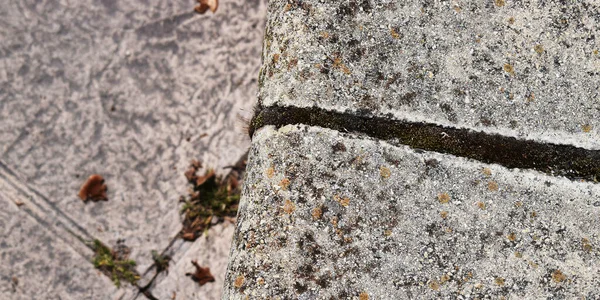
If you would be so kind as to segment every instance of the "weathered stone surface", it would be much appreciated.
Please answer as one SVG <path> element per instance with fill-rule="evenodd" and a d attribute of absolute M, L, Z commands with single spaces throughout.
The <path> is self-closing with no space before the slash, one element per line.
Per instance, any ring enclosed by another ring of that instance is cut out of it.
<path fill-rule="evenodd" d="M 222 3 L 215 14 L 198 15 L 193 13 L 194 1 L 85 1 L 3 1 L 0 5 L 0 159 L 26 183 L 35 186 L 48 206 L 54 207 L 89 233 L 89 237 L 99 239 L 112 246 L 120 239 L 132 249 L 131 257 L 138 262 L 138 272 L 143 273 L 152 263 L 150 250 L 163 250 L 180 229 L 178 197 L 186 192 L 187 186 L 183 173 L 190 160 L 196 158 L 223 174 L 222 167 L 233 164 L 246 152 L 248 141 L 237 116 L 249 116 L 256 88 L 265 11 L 264 1 L 229 1 Z M 107 182 L 109 201 L 85 204 L 75 196 L 84 180 L 94 172 L 103 175 Z M 112 289 L 103 289 L 110 295 Z"/>
<path fill-rule="evenodd" d="M 370 115 L 388 114 L 400 119 L 467 128 L 544 141 L 600 149 L 600 86 L 600 45 L 597 34 L 600 30 L 600 4 L 596 1 L 476 1 L 326 1 L 308 0 L 294 3 L 283 0 L 272 0 L 269 5 L 270 15 L 266 31 L 260 97 L 265 106 L 276 105 L 309 107 L 315 105 L 321 108 Z"/>
<path fill-rule="evenodd" d="M 224 291 L 224 299 L 268 298 L 281 299 L 389 299 L 457 297 L 482 299 L 503 297 L 523 299 L 598 298 L 600 229 L 598 225 L 600 186 L 593 183 L 576 182 L 527 170 L 513 170 L 446 155 L 415 150 L 364 137 L 321 128 L 290 125 L 277 130 L 269 126 L 258 131 L 254 137 Z"/>

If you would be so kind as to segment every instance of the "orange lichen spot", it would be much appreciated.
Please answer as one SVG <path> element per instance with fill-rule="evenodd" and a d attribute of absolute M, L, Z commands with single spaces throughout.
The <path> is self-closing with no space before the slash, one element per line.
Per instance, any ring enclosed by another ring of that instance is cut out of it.
<path fill-rule="evenodd" d="M 540 44 L 538 44 L 534 46 L 534 51 L 539 54 L 542 54 L 544 51 L 544 49 L 542 45 Z"/>
<path fill-rule="evenodd" d="M 290 10 L 291 10 L 292 6 L 292 4 L 288 3 L 284 8 L 284 12 L 286 12 Z"/>
<path fill-rule="evenodd" d="M 486 208 L 486 206 L 484 202 L 480 201 L 479 202 L 478 200 L 477 205 L 481 210 L 485 210 Z"/>
<path fill-rule="evenodd" d="M 588 124 L 586 124 L 582 126 L 582 128 L 583 132 L 587 133 L 591 132 L 592 128 L 592 126 Z"/>
<path fill-rule="evenodd" d="M 269 179 L 273 177 L 275 172 L 274 168 L 273 167 L 269 167 L 265 172 L 267 176 Z"/>
<path fill-rule="evenodd" d="M 476 38 L 475 41 L 477 43 L 481 43 L 481 38 Z"/>
<path fill-rule="evenodd" d="M 296 58 L 292 58 L 294 59 L 291 59 L 288 65 L 288 71 L 297 66 L 298 62 L 298 59 Z"/>
<path fill-rule="evenodd" d="M 349 205 L 350 201 L 351 200 L 347 197 L 345 197 L 341 199 L 340 204 L 345 207 L 347 207 Z"/>
<path fill-rule="evenodd" d="M 557 282 L 558 283 L 562 282 L 562 281 L 566 280 L 566 276 L 559 270 L 557 269 L 552 273 L 552 277 L 553 281 Z"/>
<path fill-rule="evenodd" d="M 369 295 L 365 292 L 361 292 L 359 296 L 359 300 L 369 300 Z"/>
<path fill-rule="evenodd" d="M 322 209 L 319 207 L 315 208 L 311 211 L 312 218 L 316 220 L 316 219 L 320 219 L 322 215 Z"/>
<path fill-rule="evenodd" d="M 523 202 L 522 201 L 519 201 L 515 202 L 515 207 L 517 207 L 518 208 L 523 206 Z"/>
<path fill-rule="evenodd" d="M 507 239 L 510 241 L 515 241 L 517 237 L 516 234 L 511 232 L 511 234 L 510 232 L 507 236 Z"/>
<path fill-rule="evenodd" d="M 333 64 L 334 67 L 340 67 L 342 65 L 342 61 L 340 57 L 338 56 L 337 55 L 334 59 Z"/>
<path fill-rule="evenodd" d="M 537 216 L 537 214 L 534 210 L 533 213 L 532 211 L 530 215 L 531 217 L 532 218 L 538 217 Z"/>
<path fill-rule="evenodd" d="M 338 56 L 334 58 L 333 65 L 334 67 L 339 69 L 344 73 L 348 75 L 352 73 L 351 72 L 349 68 L 345 65 L 342 62 L 340 57 Z"/>
<path fill-rule="evenodd" d="M 494 0 L 496 6 L 501 7 L 505 6 L 505 0 Z"/>
<path fill-rule="evenodd" d="M 513 76 L 515 75 L 515 71 L 514 67 L 510 64 L 506 63 L 503 67 L 504 71 L 508 73 Z"/>
<path fill-rule="evenodd" d="M 441 210 L 440 215 L 443 219 L 447 218 L 449 214 L 448 211 L 442 211 Z"/>
<path fill-rule="evenodd" d="M 513 24 L 515 23 L 515 18 L 514 17 L 510 17 L 508 20 L 508 23 L 512 25 Z"/>
<path fill-rule="evenodd" d="M 464 282 L 468 282 L 469 280 L 473 278 L 473 274 L 472 272 L 468 272 L 466 276 L 463 279 Z"/>
<path fill-rule="evenodd" d="M 455 12 L 459 13 L 462 9 L 460 8 L 462 7 L 460 7 L 456 5 L 452 8 L 456 11 Z"/>
<path fill-rule="evenodd" d="M 474 287 L 477 289 L 481 289 L 485 286 L 484 285 L 480 283 L 476 283 Z"/>
<path fill-rule="evenodd" d="M 107 190 L 107 186 L 104 182 L 103 176 L 96 174 L 92 174 L 87 180 L 81 187 L 79 191 L 78 195 L 84 202 L 89 200 L 96 201 L 109 201 L 106 194 Z"/>
<path fill-rule="evenodd" d="M 260 277 L 257 279 L 257 284 L 262 285 L 266 284 L 265 283 L 265 282 L 264 278 Z"/>
<path fill-rule="evenodd" d="M 450 197 L 448 193 L 440 193 L 438 196 L 438 200 L 441 204 L 445 204 L 449 203 L 450 199 Z"/>
<path fill-rule="evenodd" d="M 431 289 L 436 291 L 439 290 L 440 286 L 439 282 L 437 280 L 433 280 L 428 283 L 430 284 L 428 284 Z"/>
<path fill-rule="evenodd" d="M 450 280 L 450 276 L 446 274 L 444 274 L 440 279 L 440 283 L 442 283 L 442 284 Z"/>
<path fill-rule="evenodd" d="M 356 157 L 351 161 L 352 166 L 353 165 L 358 165 L 362 163 L 363 161 L 363 156 L 360 155 Z"/>
<path fill-rule="evenodd" d="M 334 195 L 333 197 L 335 201 L 339 203 L 343 206 L 345 207 L 349 205 L 350 199 L 347 197 L 345 197 L 343 198 L 338 195 Z"/>
<path fill-rule="evenodd" d="M 583 250 L 587 252 L 591 252 L 592 250 L 592 246 L 589 240 L 590 239 L 584 238 L 582 240 L 582 246 Z"/>
<path fill-rule="evenodd" d="M 538 264 L 530 260 L 529 262 L 528 260 L 528 264 L 533 268 L 536 269 L 538 266 Z"/>
<path fill-rule="evenodd" d="M 535 96 L 534 92 L 531 92 L 526 98 L 527 102 L 533 102 L 535 100 Z"/>
<path fill-rule="evenodd" d="M 234 282 L 234 286 L 237 288 L 241 288 L 243 286 L 244 282 L 245 279 L 243 275 L 239 275 L 235 280 Z"/>
<path fill-rule="evenodd" d="M 391 170 L 389 168 L 382 166 L 380 168 L 380 176 L 384 178 L 389 178 L 391 175 Z"/>
<path fill-rule="evenodd" d="M 499 187 L 497 183 L 494 181 L 489 181 L 488 184 L 488 190 L 491 191 L 498 191 Z"/>
<path fill-rule="evenodd" d="M 453 229 L 449 227 L 445 229 L 445 230 L 446 233 L 450 233 L 454 230 Z"/>
<path fill-rule="evenodd" d="M 392 230 L 388 229 L 387 228 L 384 232 L 384 234 L 387 238 L 388 237 L 392 235 Z"/>
<path fill-rule="evenodd" d="M 496 285 L 500 286 L 504 286 L 505 282 L 505 279 L 501 277 L 496 277 L 494 281 Z"/>
<path fill-rule="evenodd" d="M 347 66 L 343 65 L 341 67 L 343 73 L 348 74 L 346 75 L 350 75 L 351 73 L 351 71 Z"/>
<path fill-rule="evenodd" d="M 280 181 L 279 185 L 283 190 L 287 190 L 287 188 L 288 188 L 290 184 L 290 180 L 288 178 L 284 178 Z"/>
<path fill-rule="evenodd" d="M 517 251 L 515 253 L 514 251 L 514 256 L 518 258 L 522 258 L 522 253 Z"/>
<path fill-rule="evenodd" d="M 330 222 L 331 222 L 331 223 L 334 227 L 337 226 L 338 222 L 338 218 L 335 216 L 333 217 L 332 218 Z"/>
<path fill-rule="evenodd" d="M 484 168 L 483 167 L 482 172 L 485 176 L 489 176 L 488 177 L 492 175 L 492 170 L 489 168 Z"/>
<path fill-rule="evenodd" d="M 321 36 L 324 40 L 325 39 L 329 38 L 329 33 L 325 31 L 321 32 Z"/>
<path fill-rule="evenodd" d="M 400 34 L 393 28 L 390 28 L 390 32 L 391 36 L 395 39 L 399 39 L 400 38 Z"/>
<path fill-rule="evenodd" d="M 274 54 L 272 60 L 273 64 L 275 64 L 279 61 L 280 55 L 281 54 L 276 54 L 278 53 Z"/>
<path fill-rule="evenodd" d="M 292 202 L 288 199 L 286 199 L 283 207 L 284 211 L 288 214 L 290 214 L 294 212 L 296 208 L 293 202 Z"/>
<path fill-rule="evenodd" d="M 598 51 L 597 49 L 593 51 L 594 56 L 595 55 L 598 55 L 599 53 L 599 49 Z"/>

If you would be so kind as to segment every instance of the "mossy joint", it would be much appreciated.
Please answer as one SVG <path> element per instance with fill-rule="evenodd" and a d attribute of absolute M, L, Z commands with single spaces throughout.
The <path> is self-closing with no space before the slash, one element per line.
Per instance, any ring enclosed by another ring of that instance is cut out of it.
<path fill-rule="evenodd" d="M 272 125 L 278 128 L 291 124 L 302 124 L 327 128 L 343 132 L 352 132 L 365 134 L 371 137 L 409 146 L 412 148 L 448 154 L 477 160 L 485 163 L 502 165 L 508 168 L 533 169 L 550 175 L 563 176 L 572 180 L 582 180 L 597 182 L 600 177 L 600 151 L 585 149 L 569 145 L 562 145 L 519 139 L 512 137 L 457 128 L 446 127 L 434 124 L 403 121 L 385 117 L 370 116 L 363 112 L 353 113 L 328 111 L 320 108 L 312 107 L 307 108 L 272 106 L 263 108 L 259 105 L 256 109 L 248 130 L 251 137 L 256 130 L 267 125 Z"/>
<path fill-rule="evenodd" d="M 101 271 L 104 274 L 111 278 L 116 287 L 120 287 L 122 281 L 125 281 L 135 285 L 140 278 L 139 274 L 135 270 L 136 262 L 125 257 L 122 257 L 106 246 L 98 240 L 94 240 L 92 247 L 95 253 L 94 257 L 92 261 L 95 267 Z"/>

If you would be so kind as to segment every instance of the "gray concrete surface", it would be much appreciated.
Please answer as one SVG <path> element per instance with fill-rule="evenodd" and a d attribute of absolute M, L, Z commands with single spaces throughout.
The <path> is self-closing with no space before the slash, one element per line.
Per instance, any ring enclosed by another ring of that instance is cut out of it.
<path fill-rule="evenodd" d="M 118 291 L 109 278 L 97 271 L 89 261 L 93 254 L 92 250 L 88 248 L 70 232 L 77 231 L 77 226 L 64 221 L 65 217 L 46 204 L 37 191 L 9 172 L 0 164 L 0 204 L 3 208 L 0 213 L 0 299 L 7 299 L 107 299 L 128 298 L 137 295 L 137 290 L 129 285 Z M 63 222 L 57 221 L 62 218 Z"/>
<path fill-rule="evenodd" d="M 151 290 L 153 295 L 159 299 L 169 299 L 175 295 L 175 299 L 185 300 L 188 299 L 221 299 L 222 289 L 224 282 L 228 260 L 222 258 L 228 258 L 232 239 L 235 226 L 227 222 L 222 225 L 213 227 L 209 230 L 206 236 L 200 237 L 195 243 L 182 243 L 182 247 L 189 247 L 184 251 L 178 248 L 173 259 L 174 263 L 170 266 L 168 274 L 163 274 L 164 277 L 158 279 L 156 284 Z M 202 266 L 210 268 L 211 273 L 215 278 L 215 282 L 208 283 L 200 287 L 196 283 L 190 284 L 190 278 L 185 276 L 180 275 L 196 271 L 190 261 L 195 260 Z M 138 299 L 144 299 L 141 294 Z"/>
<path fill-rule="evenodd" d="M 315 127 L 289 125 L 278 130 L 270 126 L 259 130 L 254 137 L 223 299 L 326 299 L 396 299 L 547 299 L 595 299 L 600 297 L 599 225 L 596 221 L 600 213 L 600 188 L 599 184 L 575 182 L 526 170 L 512 170 L 452 156 L 415 150 L 362 136 Z"/>
<path fill-rule="evenodd" d="M 600 86 L 600 39 L 600 4 L 596 1 L 494 1 L 476 2 L 454 1 L 302 1 L 302 5 L 290 5 L 284 0 L 270 1 L 264 53 L 266 63 L 262 71 L 260 97 L 265 105 L 315 106 L 338 111 L 351 111 L 373 115 L 390 114 L 399 119 L 468 128 L 537 140 L 570 144 L 600 150 Z"/>
<path fill-rule="evenodd" d="M 529 170 L 512 169 L 454 156 L 408 148 L 393 139 L 386 141 L 371 139 L 367 135 L 304 125 L 260 128 L 254 136 L 224 291 L 225 299 L 599 299 L 599 239 L 600 188 L 597 183 L 566 179 Z M 263 107 L 303 107 L 302 119 L 311 122 L 311 108 L 446 126 L 550 143 L 571 145 L 599 150 L 600 89 L 599 23 L 600 7 L 596 1 L 498 1 L 475 2 L 455 1 L 271 1 L 269 5 L 258 97 Z"/>
<path fill-rule="evenodd" d="M 137 271 L 150 277 L 151 251 L 165 249 L 181 228 L 178 198 L 188 191 L 183 173 L 191 159 L 199 159 L 222 174 L 222 167 L 234 164 L 246 151 L 249 143 L 238 117 L 249 117 L 255 98 L 266 7 L 263 1 L 225 1 L 215 14 L 198 15 L 193 12 L 195 1 L 10 1 L 0 3 L 0 163 L 22 184 L 35 188 L 39 199 L 37 209 L 21 207 L 32 219 L 25 225 L 34 228 L 36 219 L 66 230 L 31 236 L 33 240 L 50 238 L 57 251 L 74 252 L 62 247 L 85 248 L 80 239 L 99 239 L 110 246 L 120 239 L 132 250 L 131 257 L 138 263 Z M 107 181 L 109 202 L 83 204 L 77 197 L 78 189 L 86 178 L 93 173 L 101 174 Z M 3 255 L 2 286 L 9 286 L 12 274 L 25 274 L 24 265 Z M 52 260 L 27 249 L 23 252 L 51 274 L 58 265 Z M 27 297 L 26 290 L 38 291 L 41 287 L 33 279 L 25 282 L 9 298 Z M 113 288 L 100 288 L 95 277 L 81 278 L 81 286 L 88 282 L 91 291 L 102 291 L 112 298 Z M 26 237 L 14 230 L 6 235 L 6 242 L 13 247 Z M 84 272 L 90 272 L 83 261 L 90 256 L 82 253 L 72 261 Z M 62 289 L 49 289 L 47 297 L 66 297 Z M 16 195 L 14 191 L 2 189 L 0 198 L 11 199 Z M 7 224 L 17 222 L 10 218 L 23 218 L 19 215 L 5 215 Z M 219 247 L 227 247 L 231 237 L 223 237 Z M 227 261 L 224 253 L 219 264 Z M 199 296 L 201 290 L 190 288 Z M 82 299 L 76 293 L 72 299 Z"/>

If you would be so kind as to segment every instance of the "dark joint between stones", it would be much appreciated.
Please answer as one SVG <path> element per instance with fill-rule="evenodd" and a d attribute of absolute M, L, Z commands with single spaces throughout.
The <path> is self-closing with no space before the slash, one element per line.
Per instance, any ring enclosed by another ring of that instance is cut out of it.
<path fill-rule="evenodd" d="M 248 131 L 251 137 L 256 130 L 267 125 L 272 125 L 278 128 L 291 124 L 302 124 L 327 128 L 342 132 L 361 133 L 371 137 L 387 141 L 393 144 L 403 144 L 415 149 L 437 152 L 472 159 L 490 164 L 497 164 L 513 169 L 531 169 L 555 176 L 563 176 L 572 180 L 582 180 L 596 182 L 600 179 L 600 151 L 585 149 L 569 145 L 552 144 L 489 133 L 480 132 L 467 129 L 453 128 L 427 123 L 412 122 L 397 120 L 387 117 L 362 116 L 356 113 L 336 112 L 313 107 L 307 108 L 273 106 L 269 107 L 262 107 L 258 106 L 250 122 Z"/>

